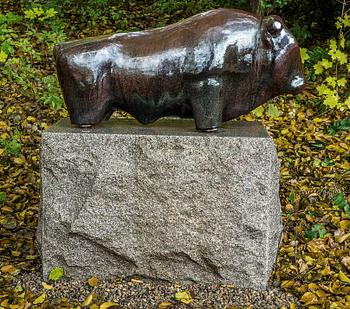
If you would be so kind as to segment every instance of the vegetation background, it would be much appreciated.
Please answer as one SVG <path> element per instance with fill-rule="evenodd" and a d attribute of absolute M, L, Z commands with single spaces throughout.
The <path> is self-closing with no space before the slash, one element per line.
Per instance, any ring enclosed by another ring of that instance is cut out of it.
<path fill-rule="evenodd" d="M 272 284 L 292 293 L 298 297 L 302 305 L 311 308 L 350 308 L 350 138 L 350 63 L 349 59 L 350 41 L 350 0 L 266 0 L 261 3 L 265 14 L 276 14 L 282 16 L 302 47 L 302 56 L 308 83 L 307 89 L 299 96 L 282 96 L 267 103 L 242 119 L 250 121 L 257 119 L 264 122 L 276 143 L 281 164 L 281 197 L 285 230 L 274 273 L 271 280 Z M 179 0 L 136 1 L 96 0 L 0 0 L 0 308 L 24 308 L 25 304 L 43 306 L 49 302 L 41 295 L 33 295 L 21 287 L 9 288 L 18 275 L 40 269 L 40 260 L 34 244 L 34 238 L 40 197 L 39 146 L 41 132 L 67 114 L 57 81 L 52 54 L 52 46 L 61 41 L 118 32 L 132 31 L 164 26 L 209 9 L 220 7 L 239 8 L 249 10 L 249 2 L 245 0 L 201 0 L 197 1 Z M 61 279 L 62 272 L 55 270 L 61 275 L 52 277 L 52 281 Z"/>

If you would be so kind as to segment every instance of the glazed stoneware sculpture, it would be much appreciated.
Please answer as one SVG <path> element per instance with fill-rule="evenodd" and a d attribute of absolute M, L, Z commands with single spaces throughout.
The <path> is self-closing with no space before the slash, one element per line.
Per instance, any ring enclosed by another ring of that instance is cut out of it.
<path fill-rule="evenodd" d="M 175 24 L 166 27 L 138 32 L 123 33 L 62 43 L 54 47 L 54 54 L 59 80 L 72 123 L 83 127 L 95 125 L 110 117 L 113 112 L 118 109 L 128 112 L 143 124 L 151 123 L 164 116 L 194 117 L 198 131 L 215 131 L 223 121 L 227 121 L 247 113 L 275 96 L 285 93 L 297 93 L 304 88 L 305 82 L 301 63 L 299 47 L 295 39 L 279 16 L 270 16 L 260 20 L 253 14 L 239 10 L 227 9 L 218 9 L 199 14 Z"/>

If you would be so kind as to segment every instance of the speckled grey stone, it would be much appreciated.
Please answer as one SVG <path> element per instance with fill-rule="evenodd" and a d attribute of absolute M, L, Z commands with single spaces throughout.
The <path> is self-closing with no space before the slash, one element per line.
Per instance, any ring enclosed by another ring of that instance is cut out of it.
<path fill-rule="evenodd" d="M 279 164 L 273 141 L 259 122 L 228 122 L 216 133 L 201 133 L 196 131 L 192 120 L 160 120 L 155 125 L 142 126 L 131 120 L 111 120 L 91 129 L 74 128 L 65 119 L 43 133 L 41 146 L 42 202 L 37 238 L 42 257 L 44 279 L 53 267 L 63 267 L 67 277 L 87 278 L 95 275 L 100 278 L 137 276 L 143 278 L 182 282 L 219 283 L 232 283 L 242 287 L 262 289 L 266 287 L 276 257 L 281 231 L 279 192 Z"/>

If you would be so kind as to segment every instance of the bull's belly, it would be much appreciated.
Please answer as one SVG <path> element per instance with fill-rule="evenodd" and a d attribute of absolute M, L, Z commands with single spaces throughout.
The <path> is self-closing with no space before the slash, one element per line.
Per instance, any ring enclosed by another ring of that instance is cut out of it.
<path fill-rule="evenodd" d="M 189 101 L 186 97 L 185 93 L 183 76 L 179 75 L 168 76 L 164 75 L 148 75 L 140 73 L 136 74 L 132 74 L 123 72 L 115 72 L 116 80 L 115 89 L 123 95 L 123 101 L 116 107 L 129 113 L 139 121 L 144 124 L 151 123 L 164 116 L 170 116 L 191 117 L 192 113 L 192 109 Z"/>
<path fill-rule="evenodd" d="M 171 116 L 176 116 L 184 118 L 192 117 L 192 108 L 189 100 L 182 92 L 175 96 L 170 95 L 169 93 L 165 93 L 158 97 L 146 97 L 135 92 L 124 97 L 124 102 L 116 107 L 129 113 L 136 119 L 140 122 L 144 124 L 148 124 L 153 122 L 162 117 Z"/>

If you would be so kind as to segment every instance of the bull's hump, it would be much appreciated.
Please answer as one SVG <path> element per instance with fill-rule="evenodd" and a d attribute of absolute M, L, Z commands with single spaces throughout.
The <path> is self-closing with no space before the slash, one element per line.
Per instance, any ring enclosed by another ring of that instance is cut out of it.
<path fill-rule="evenodd" d="M 123 46 L 124 52 L 130 55 L 139 56 L 145 56 L 165 51 L 169 49 L 190 48 L 196 47 L 205 34 L 215 29 L 217 30 L 222 29 L 227 25 L 231 23 L 257 25 L 258 21 L 255 15 L 240 10 L 230 9 L 216 9 L 207 12 L 201 13 L 177 23 L 164 27 L 142 31 L 116 34 L 109 37 L 110 41 L 114 41 Z"/>

